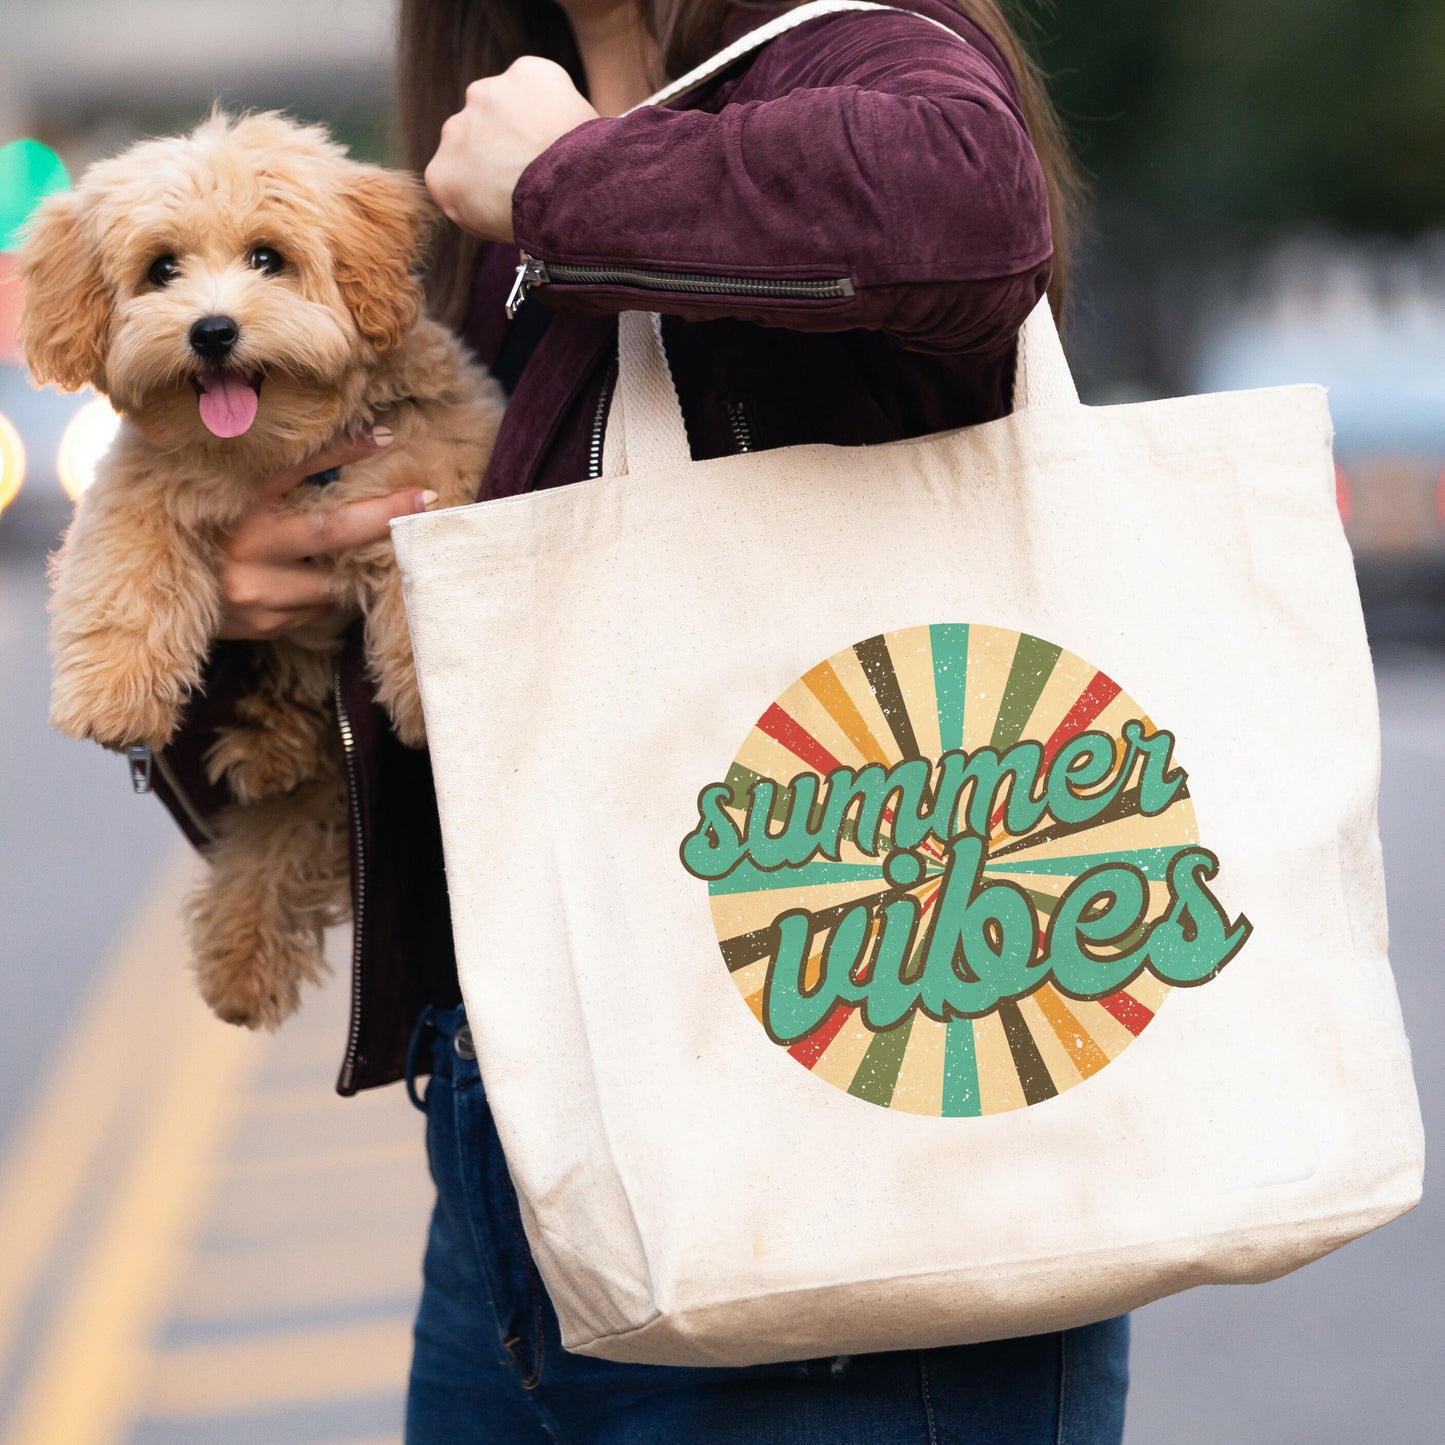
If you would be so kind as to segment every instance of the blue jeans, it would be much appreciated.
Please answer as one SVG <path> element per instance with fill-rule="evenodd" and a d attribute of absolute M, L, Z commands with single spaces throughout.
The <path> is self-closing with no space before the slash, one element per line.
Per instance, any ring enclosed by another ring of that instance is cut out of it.
<path fill-rule="evenodd" d="M 455 1042 L 465 1014 L 459 1009 L 424 1015 L 417 1042 L 431 1047 L 433 1071 L 426 1093 L 427 1146 L 438 1197 L 429 1233 L 407 1404 L 406 1445 L 551 1445 L 1014 1445 L 1117 1445 L 1122 1436 L 1127 1377 L 1128 1317 L 1057 1333 L 983 1344 L 736 1368 L 654 1367 L 601 1361 L 563 1351 L 556 1319 L 523 1235 L 516 1198 L 466 1036 Z"/>

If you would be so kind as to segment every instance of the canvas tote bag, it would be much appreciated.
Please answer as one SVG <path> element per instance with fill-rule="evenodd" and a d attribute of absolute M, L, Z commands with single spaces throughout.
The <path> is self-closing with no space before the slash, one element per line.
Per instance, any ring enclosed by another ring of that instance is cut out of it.
<path fill-rule="evenodd" d="M 803 446 L 692 463 L 655 316 L 624 314 L 608 452 L 615 476 L 393 522 L 434 762 L 462 992 L 526 1229 L 568 1349 L 622 1361 L 733 1364 L 967 1342 L 1078 1325 L 1196 1284 L 1276 1278 L 1410 1209 L 1421 1193 L 1422 1133 L 1387 946 L 1377 809 L 1378 709 L 1350 556 L 1336 509 L 1326 395 L 1313 385 L 1092 409 L 1080 406 L 1046 305 L 1024 330 L 1014 416 L 972 428 L 874 447 Z"/>

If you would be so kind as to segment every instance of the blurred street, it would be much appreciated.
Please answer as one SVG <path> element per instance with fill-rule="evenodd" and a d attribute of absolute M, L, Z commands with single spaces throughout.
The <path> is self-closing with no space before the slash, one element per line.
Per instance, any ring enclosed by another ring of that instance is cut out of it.
<path fill-rule="evenodd" d="M 197 865 L 157 801 L 132 796 L 121 759 L 52 734 L 45 725 L 43 535 L 60 510 L 18 507 L 0 530 L 0 713 L 13 762 L 0 780 L 5 846 L 0 894 L 0 1202 L 0 1445 L 393 1445 L 400 1440 L 405 1379 L 430 1194 L 419 1117 L 399 1088 L 344 1101 L 332 1089 L 345 1028 L 347 938 L 331 939 L 341 983 L 312 996 L 280 1036 L 259 1038 L 217 1023 L 199 1001 L 185 972 L 179 910 Z"/>
<path fill-rule="evenodd" d="M 0 988 L 9 1005 L 0 1015 L 0 1445 L 378 1445 L 398 1439 L 429 1193 L 419 1118 L 399 1087 L 345 1101 L 331 1091 L 344 1034 L 345 972 L 275 1038 L 255 1038 L 214 1022 L 191 994 L 176 916 L 193 865 L 158 802 L 132 797 L 120 759 L 54 736 L 45 726 L 42 553 L 64 512 L 37 492 L 17 503 L 0 529 L 0 711 L 10 764 L 0 774 L 7 844 L 0 884 Z M 1434 1445 L 1440 1439 L 1437 1383 L 1445 1364 L 1437 1301 L 1445 1285 L 1445 1204 L 1431 1192 L 1415 1214 L 1288 1279 L 1265 1287 L 1191 1292 L 1137 1314 L 1128 1445 L 1359 1445 Z M 1383 815 L 1396 969 L 1433 1145 L 1445 1130 L 1445 1064 L 1434 1044 L 1434 1021 L 1445 1012 L 1445 979 L 1434 961 L 1445 926 L 1445 894 L 1438 882 L 1445 828 L 1445 655 L 1395 648 L 1378 656 L 1386 742 Z"/>

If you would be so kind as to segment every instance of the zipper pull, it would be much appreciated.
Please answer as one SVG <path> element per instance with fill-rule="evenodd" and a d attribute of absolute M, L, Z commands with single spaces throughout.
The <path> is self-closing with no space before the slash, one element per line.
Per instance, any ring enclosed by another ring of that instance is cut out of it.
<path fill-rule="evenodd" d="M 135 794 L 143 795 L 152 792 L 152 774 L 153 756 L 152 751 L 148 746 L 139 744 L 127 747 L 126 752 L 132 789 Z"/>
<path fill-rule="evenodd" d="M 538 260 L 523 251 L 521 264 L 517 266 L 514 281 L 507 298 L 505 306 L 507 320 L 513 319 L 530 289 L 547 283 L 549 279 L 544 262 Z"/>

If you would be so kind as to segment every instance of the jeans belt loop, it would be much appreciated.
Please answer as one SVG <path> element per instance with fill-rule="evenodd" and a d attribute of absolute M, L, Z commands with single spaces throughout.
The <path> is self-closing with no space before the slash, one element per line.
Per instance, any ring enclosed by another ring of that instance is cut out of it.
<path fill-rule="evenodd" d="M 433 1006 L 427 1005 L 420 1013 L 408 1045 L 405 1070 L 405 1086 L 410 1101 L 421 1112 L 426 1113 L 425 1102 L 417 1088 L 416 1081 L 422 1043 L 428 1029 L 436 1012 Z"/>

